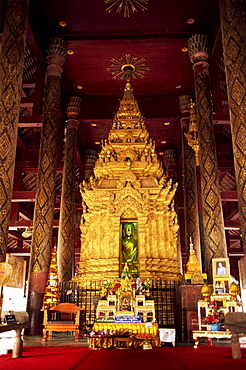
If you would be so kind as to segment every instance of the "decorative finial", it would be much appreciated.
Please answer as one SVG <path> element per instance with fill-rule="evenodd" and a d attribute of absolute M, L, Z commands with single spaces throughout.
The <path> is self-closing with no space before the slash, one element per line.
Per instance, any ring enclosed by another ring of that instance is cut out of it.
<path fill-rule="evenodd" d="M 209 48 L 206 34 L 198 34 L 191 36 L 188 40 L 188 48 L 190 59 L 192 63 L 195 63 L 199 61 L 207 61 L 209 56 Z"/>
<path fill-rule="evenodd" d="M 187 140 L 188 144 L 193 150 L 195 154 L 196 167 L 197 166 L 199 166 L 199 151 L 198 132 L 197 120 L 195 108 L 195 103 L 192 102 L 192 98 L 190 101 L 190 118 L 189 133 L 184 133 L 185 136 Z"/>

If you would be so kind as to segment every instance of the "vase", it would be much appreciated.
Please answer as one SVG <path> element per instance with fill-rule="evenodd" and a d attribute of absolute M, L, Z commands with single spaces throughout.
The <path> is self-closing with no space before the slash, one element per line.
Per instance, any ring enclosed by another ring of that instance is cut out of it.
<path fill-rule="evenodd" d="M 144 339 L 142 348 L 145 350 L 147 350 L 152 349 L 151 340 L 152 339 L 146 339 L 148 338 Z"/>
<path fill-rule="evenodd" d="M 212 331 L 219 331 L 220 329 L 221 323 L 214 323 L 212 324 L 211 322 L 210 326 Z"/>

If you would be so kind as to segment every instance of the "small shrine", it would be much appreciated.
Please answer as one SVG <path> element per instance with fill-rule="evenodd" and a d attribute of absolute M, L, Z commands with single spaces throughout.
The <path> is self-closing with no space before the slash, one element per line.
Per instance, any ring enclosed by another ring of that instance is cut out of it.
<path fill-rule="evenodd" d="M 208 338 L 208 344 L 211 345 L 213 338 L 219 339 L 222 338 L 230 339 L 232 334 L 229 330 L 224 327 L 225 315 L 230 312 L 238 312 L 242 311 L 242 303 L 239 294 L 240 289 L 238 284 L 232 280 L 230 273 L 229 258 L 214 258 L 212 262 L 213 282 L 212 291 L 210 286 L 205 283 L 201 289 L 201 293 L 204 299 L 197 302 L 198 318 L 198 322 L 199 330 L 193 330 L 193 338 L 195 341 L 195 348 L 198 348 L 199 342 L 199 338 L 204 337 Z"/>
<path fill-rule="evenodd" d="M 104 299 L 98 301 L 96 312 L 96 322 L 137 323 L 156 322 L 155 313 L 154 300 L 149 298 L 149 281 L 142 283 L 139 277 L 135 281 L 129 273 L 128 265 L 126 263 L 119 282 L 108 282 L 106 281 L 102 290 L 102 294 L 106 294 Z"/>
<path fill-rule="evenodd" d="M 88 335 L 89 339 L 89 346 L 92 348 L 126 348 L 142 346 L 145 349 L 150 349 L 154 346 L 160 346 L 158 326 L 155 316 L 155 309 L 154 300 L 150 298 L 149 284 L 148 280 L 141 282 L 140 278 L 134 279 L 130 274 L 128 265 L 126 262 L 119 280 L 108 280 L 102 283 L 101 295 L 103 298 L 98 301 L 96 312 L 96 318 L 92 332 Z"/>
<path fill-rule="evenodd" d="M 202 273 L 201 266 L 197 259 L 191 237 L 190 240 L 190 244 L 189 257 L 188 261 L 186 265 L 186 272 L 184 276 L 184 279 L 191 282 L 191 284 L 203 284 L 206 279 L 207 281 L 207 275 L 206 273 Z"/>
<path fill-rule="evenodd" d="M 205 283 L 202 287 L 201 292 L 204 300 L 198 300 L 198 314 L 199 330 L 205 330 L 209 329 L 212 322 L 209 322 L 208 317 L 210 312 L 216 307 L 216 309 L 221 315 L 225 316 L 229 312 L 234 312 L 241 311 L 242 307 L 242 303 L 239 296 L 239 287 L 235 281 L 231 281 L 230 273 L 229 260 L 228 258 L 214 258 L 212 261 L 213 281 L 213 285 L 212 292 L 210 287 Z"/>

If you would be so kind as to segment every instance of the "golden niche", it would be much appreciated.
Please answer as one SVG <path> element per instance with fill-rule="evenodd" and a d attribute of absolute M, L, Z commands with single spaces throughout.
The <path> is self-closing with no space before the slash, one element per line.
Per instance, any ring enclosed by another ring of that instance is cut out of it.
<path fill-rule="evenodd" d="M 87 181 L 83 181 L 80 188 L 83 201 L 83 213 L 81 221 L 81 246 L 80 263 L 78 273 L 73 279 L 79 283 L 86 280 L 116 279 L 120 277 L 126 262 L 133 277 L 156 279 L 180 279 L 180 265 L 178 257 L 178 230 L 177 215 L 174 208 L 174 197 L 177 185 L 166 179 L 161 163 L 157 158 L 154 145 L 145 126 L 145 121 L 140 112 L 131 88 L 130 79 L 127 79 L 123 97 L 118 111 L 114 117 L 112 126 L 107 139 L 104 144 L 95 165 L 94 176 Z"/>

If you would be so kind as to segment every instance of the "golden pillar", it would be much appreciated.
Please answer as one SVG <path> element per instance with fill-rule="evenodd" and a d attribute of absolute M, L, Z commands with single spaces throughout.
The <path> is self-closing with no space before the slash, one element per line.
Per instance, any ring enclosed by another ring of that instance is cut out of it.
<path fill-rule="evenodd" d="M 60 215 L 58 241 L 58 273 L 59 281 L 63 282 L 71 280 L 74 270 L 74 259 L 75 237 L 75 219 L 74 215 L 75 211 L 75 198 L 74 194 L 75 190 L 75 164 L 77 141 L 78 121 L 76 118 L 80 111 L 81 103 L 81 97 L 70 96 L 67 103 L 66 113 L 68 118 L 67 122 L 66 137 L 64 163 L 61 200 Z"/>
<path fill-rule="evenodd" d="M 246 254 L 246 165 L 246 142 L 245 138 L 246 122 L 246 30 L 245 19 L 241 0 L 220 0 L 221 25 L 223 48 L 228 97 L 230 111 L 230 115 L 235 171 L 238 195 L 238 200 L 241 223 L 241 228 L 242 240 L 244 248 L 244 254 Z"/>
<path fill-rule="evenodd" d="M 198 133 L 201 184 L 202 214 L 203 225 L 204 251 L 204 264 L 209 278 L 211 278 L 212 268 L 212 258 L 217 257 L 227 257 L 227 252 L 222 207 L 218 177 L 218 168 L 212 116 L 212 107 L 210 87 L 210 80 L 208 58 L 209 56 L 206 35 L 194 35 L 188 40 L 188 44 L 190 59 L 193 64 L 196 98 Z"/>
<path fill-rule="evenodd" d="M 55 37 L 50 40 L 47 56 L 47 76 L 43 110 L 43 121 L 40 148 L 35 206 L 34 213 L 32 245 L 30 260 L 29 277 L 28 312 L 30 317 L 31 325 L 30 334 L 35 335 L 40 332 L 38 326 L 41 324 L 40 311 L 45 290 L 50 262 L 52 246 L 55 187 L 56 159 L 60 101 L 61 97 L 61 81 L 62 65 L 64 64 L 66 53 L 66 44 L 61 38 Z"/>
<path fill-rule="evenodd" d="M 193 148 L 188 144 L 186 137 L 183 135 L 188 133 L 190 124 L 190 102 L 191 96 L 187 95 L 182 95 L 179 99 L 181 113 L 183 116 L 181 120 L 182 148 L 183 166 L 183 183 L 184 205 L 185 234 L 185 243 L 187 259 L 188 262 L 188 258 L 190 249 L 190 237 L 192 240 L 196 256 L 198 261 L 201 266 L 200 234 L 199 227 L 198 198 L 195 155 Z"/>
<path fill-rule="evenodd" d="M 29 0 L 9 0 L 7 3 L 3 35 L 2 40 L 2 50 L 0 60 L 0 164 L 0 207 L 1 211 L 0 216 L 0 255 L 5 255 L 7 250 L 8 234 L 10 215 L 15 163 L 19 113 L 19 109 L 21 94 L 26 42 L 26 33 L 27 25 Z"/>

